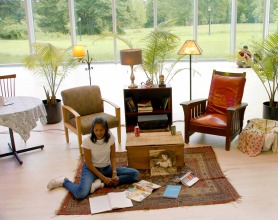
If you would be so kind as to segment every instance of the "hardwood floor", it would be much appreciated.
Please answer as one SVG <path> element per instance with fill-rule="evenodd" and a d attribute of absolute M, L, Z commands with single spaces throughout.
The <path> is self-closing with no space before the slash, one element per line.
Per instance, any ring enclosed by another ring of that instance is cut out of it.
<path fill-rule="evenodd" d="M 76 136 L 70 132 L 70 143 L 66 144 L 62 123 L 42 126 L 39 121 L 37 126 L 31 133 L 31 137 L 26 143 L 15 133 L 15 139 L 18 149 L 44 144 L 45 149 L 19 154 L 24 163 L 21 167 L 13 157 L 0 158 L 0 220 L 12 220 L 17 219 L 21 220 L 52 219 L 111 219 L 116 220 L 163 219 L 237 219 L 244 220 L 277 219 L 278 215 L 277 209 L 278 205 L 278 191 L 276 187 L 278 182 L 278 155 L 271 152 L 266 152 L 254 158 L 244 154 L 236 148 L 237 137 L 232 143 L 231 150 L 227 153 L 224 146 L 225 142 L 224 138 L 210 135 L 194 134 L 186 147 L 192 147 L 204 145 L 213 146 L 221 168 L 231 183 L 242 197 L 239 202 L 215 205 L 173 208 L 161 210 L 124 212 L 108 214 L 100 214 L 92 216 L 57 216 L 55 213 L 66 193 L 66 189 L 62 188 L 49 191 L 45 187 L 51 178 L 64 175 L 72 180 L 79 157 L 79 153 Z M 193 67 L 202 75 L 194 75 L 192 83 L 192 89 L 193 99 L 207 97 L 208 93 L 212 69 L 239 72 L 243 70 L 248 72 L 243 101 L 249 104 L 246 110 L 245 123 L 249 118 L 262 117 L 262 102 L 267 99 L 264 89 L 251 69 L 238 69 L 234 63 L 224 62 L 199 62 L 193 63 Z M 124 66 L 112 64 L 95 64 L 92 74 L 92 83 L 100 85 L 103 97 L 112 100 L 123 108 L 123 86 L 129 84 L 129 68 Z M 17 73 L 16 95 L 31 96 L 40 98 L 44 97 L 42 86 L 34 76 L 22 67 L 0 67 L 1 74 Z M 183 131 L 183 112 L 179 103 L 189 99 L 189 73 L 185 71 L 175 77 L 171 83 L 173 88 L 173 119 L 177 129 Z M 85 85 L 89 83 L 88 74 L 82 65 L 68 77 L 62 85 L 61 90 L 80 85 Z M 9 140 L 8 129 L 0 126 L 0 153 L 8 152 L 7 144 Z M 122 145 L 117 145 L 117 151 L 125 151 L 125 138 L 124 117 L 122 112 Z M 135 76 L 137 85 L 146 79 L 142 72 L 136 71 Z M 187 66 L 189 63 L 180 63 L 179 65 Z M 112 129 L 112 133 L 116 134 L 116 130 Z M 60 94 L 59 90 L 58 99 Z"/>

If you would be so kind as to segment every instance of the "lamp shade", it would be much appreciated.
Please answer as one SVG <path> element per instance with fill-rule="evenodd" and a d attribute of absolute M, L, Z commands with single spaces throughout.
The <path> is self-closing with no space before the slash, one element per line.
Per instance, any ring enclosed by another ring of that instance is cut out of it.
<path fill-rule="evenodd" d="M 178 52 L 178 55 L 198 55 L 202 54 L 202 50 L 195 40 L 187 40 L 182 46 Z"/>
<path fill-rule="evenodd" d="M 142 50 L 140 49 L 126 49 L 124 50 L 120 50 L 121 64 L 124 65 L 132 65 L 141 64 L 142 62 Z"/>
<path fill-rule="evenodd" d="M 85 50 L 84 46 L 80 45 L 75 45 L 73 48 L 73 55 L 74 57 L 83 58 L 85 55 Z"/>

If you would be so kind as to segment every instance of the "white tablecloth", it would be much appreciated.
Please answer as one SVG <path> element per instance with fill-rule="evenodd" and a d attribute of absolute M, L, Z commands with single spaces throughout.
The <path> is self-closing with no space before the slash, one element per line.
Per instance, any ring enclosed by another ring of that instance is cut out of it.
<path fill-rule="evenodd" d="M 19 134 L 25 142 L 29 139 L 31 130 L 37 126 L 38 119 L 43 124 L 47 123 L 45 107 L 44 106 L 42 100 L 32 97 L 17 96 L 15 97 L 6 97 L 6 104 L 11 104 L 4 106 L 0 106 L 0 125 L 11 128 L 15 132 Z"/>

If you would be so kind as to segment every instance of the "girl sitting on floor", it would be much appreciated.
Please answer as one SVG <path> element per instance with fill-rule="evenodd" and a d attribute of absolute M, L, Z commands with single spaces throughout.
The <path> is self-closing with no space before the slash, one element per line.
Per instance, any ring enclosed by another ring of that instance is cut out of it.
<path fill-rule="evenodd" d="M 105 118 L 97 116 L 93 121 L 91 134 L 84 138 L 82 145 L 84 153 L 85 162 L 82 168 L 81 180 L 77 185 L 72 182 L 65 177 L 61 177 L 51 180 L 46 187 L 50 190 L 62 186 L 69 190 L 73 195 L 77 199 L 83 199 L 87 197 L 89 193 L 93 193 L 96 189 L 104 187 L 104 184 L 108 186 L 116 186 L 120 184 L 132 183 L 138 180 L 139 172 L 135 169 L 123 167 L 116 166 L 115 138 L 109 130 L 107 122 Z"/>

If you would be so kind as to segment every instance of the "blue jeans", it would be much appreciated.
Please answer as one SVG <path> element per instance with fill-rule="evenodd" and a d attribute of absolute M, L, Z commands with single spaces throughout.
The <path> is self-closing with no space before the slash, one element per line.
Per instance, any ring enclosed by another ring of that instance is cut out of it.
<path fill-rule="evenodd" d="M 81 179 L 78 185 L 75 184 L 67 179 L 64 180 L 63 186 L 71 192 L 75 198 L 80 200 L 85 198 L 89 195 L 91 186 L 94 181 L 99 178 L 93 173 L 92 173 L 86 165 L 86 163 L 83 164 L 82 170 Z M 117 167 L 116 169 L 120 184 L 126 184 L 135 182 L 138 178 L 139 174 L 138 170 L 131 168 L 121 167 Z M 109 165 L 107 167 L 101 168 L 97 168 L 100 173 L 107 177 L 112 177 L 112 167 L 113 166 Z"/>

